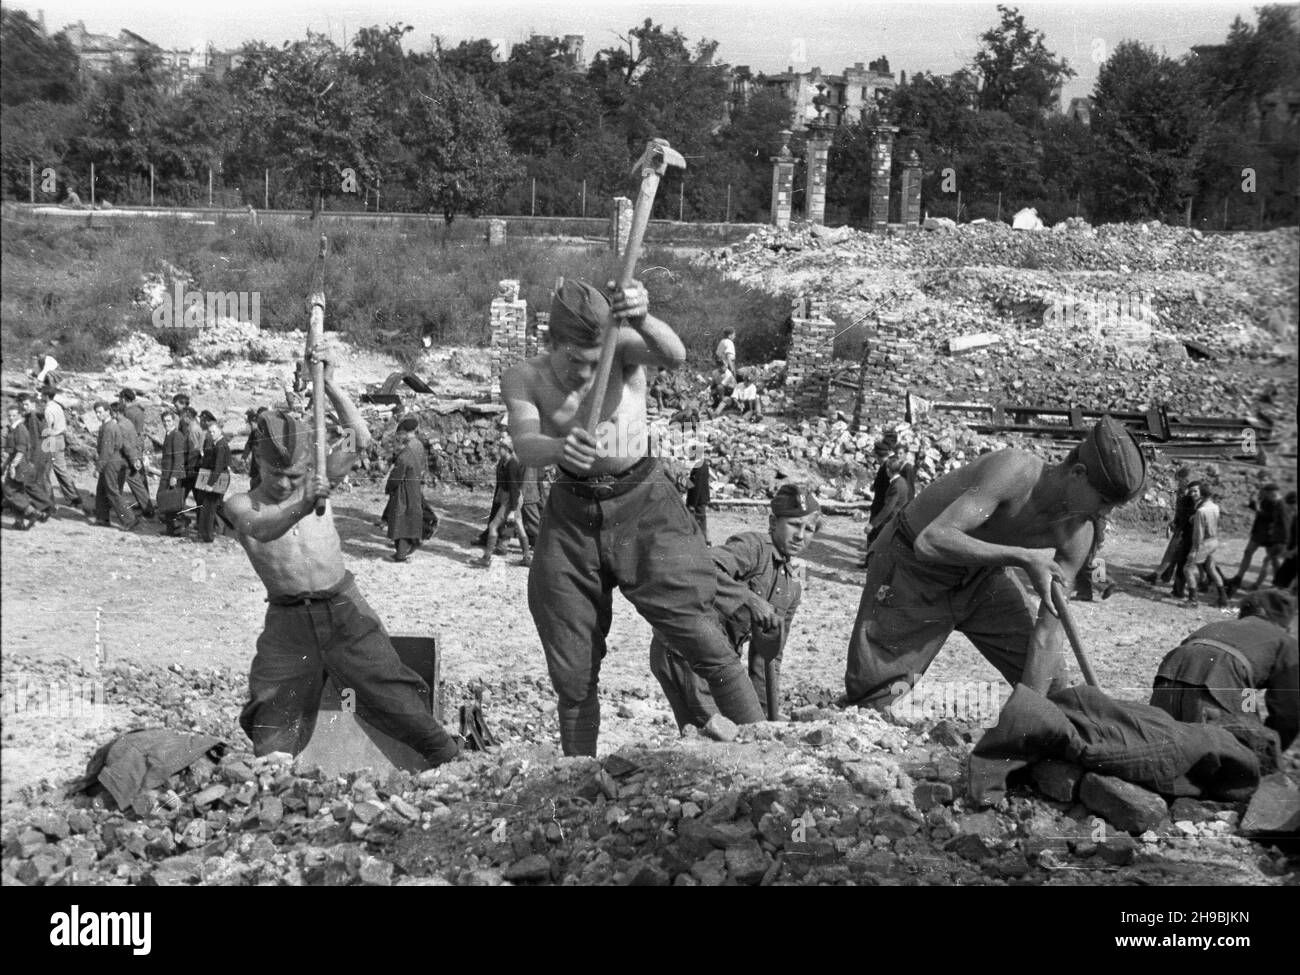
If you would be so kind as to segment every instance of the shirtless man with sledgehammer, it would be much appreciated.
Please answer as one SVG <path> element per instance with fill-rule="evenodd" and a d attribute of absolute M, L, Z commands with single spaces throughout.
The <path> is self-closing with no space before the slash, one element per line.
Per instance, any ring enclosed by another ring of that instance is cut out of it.
<path fill-rule="evenodd" d="M 655 630 L 662 633 L 707 683 L 720 714 L 739 724 L 765 719 L 745 668 L 714 619 L 715 571 L 704 537 L 657 458 L 645 455 L 647 368 L 679 368 L 685 361 L 685 347 L 667 324 L 648 315 L 648 296 L 638 282 L 612 296 L 583 281 L 566 281 L 552 299 L 550 325 L 552 351 L 519 364 L 502 375 L 502 393 L 509 411 L 510 432 L 518 457 L 528 467 L 558 466 L 559 474 L 550 493 L 529 575 L 528 600 L 559 700 L 561 742 L 566 755 L 595 755 L 599 727 L 598 676 L 612 614 L 612 592 L 617 586 Z M 604 330 L 615 326 L 614 318 L 623 316 L 637 325 L 619 329 L 611 383 L 598 412 L 615 443 L 627 444 L 627 454 L 584 429 L 580 418 L 592 389 Z"/>
<path fill-rule="evenodd" d="M 333 381 L 332 360 L 338 343 L 323 339 L 310 353 L 308 361 L 324 363 L 323 389 L 346 432 L 343 447 L 329 454 L 324 471 L 315 466 L 313 428 L 285 411 L 267 411 L 258 417 L 257 430 L 262 479 L 257 489 L 226 499 L 224 509 L 267 592 L 268 610 L 250 673 L 250 694 L 239 720 L 259 756 L 278 750 L 298 755 L 312 738 L 324 679 L 331 675 L 340 687 L 352 688 L 370 723 L 418 752 L 433 767 L 455 758 L 460 749 L 429 711 L 427 683 L 401 662 L 379 618 L 360 593 L 343 560 L 340 541 L 328 500 L 332 486 L 345 476 L 369 444 L 370 432 L 353 403 Z"/>

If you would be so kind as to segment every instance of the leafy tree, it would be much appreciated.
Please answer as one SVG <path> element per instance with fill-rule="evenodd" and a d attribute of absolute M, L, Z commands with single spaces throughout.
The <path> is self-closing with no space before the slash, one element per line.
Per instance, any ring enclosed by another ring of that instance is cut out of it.
<path fill-rule="evenodd" d="M 508 182 L 519 177 L 520 167 L 510 152 L 504 136 L 501 109 L 484 96 L 471 79 L 434 64 L 426 70 L 407 107 L 412 123 L 412 131 L 422 133 L 420 140 L 411 143 L 413 170 L 406 173 L 421 205 L 441 211 L 449 225 L 460 212 L 477 217 L 501 196 Z"/>
<path fill-rule="evenodd" d="M 0 101 L 5 105 L 18 105 L 30 101 L 44 101 L 62 104 L 74 103 L 82 94 L 77 54 L 62 31 L 51 38 L 44 35 L 39 25 L 24 11 L 0 8 Z"/>
<path fill-rule="evenodd" d="M 1106 217 L 1127 220 L 1155 217 L 1177 210 L 1195 188 L 1195 172 L 1203 152 L 1208 113 L 1196 94 L 1193 74 L 1187 67 L 1136 41 L 1125 41 L 1118 45 L 1100 70 L 1093 97 L 1092 128 L 1097 147 L 1094 184 L 1099 212 Z"/>
<path fill-rule="evenodd" d="M 309 32 L 307 40 L 284 44 L 279 50 L 260 43 L 245 46 L 244 62 L 228 76 L 240 104 L 237 120 L 241 142 L 252 149 L 245 158 L 260 172 L 263 161 L 278 172 L 282 180 L 309 194 L 313 218 L 320 210 L 325 199 L 350 192 L 344 173 L 350 168 L 357 179 L 373 182 L 379 168 L 374 151 L 384 142 L 384 133 L 373 110 L 373 96 L 349 68 L 347 55 L 325 36 Z"/>
<path fill-rule="evenodd" d="M 1041 124 L 1047 113 L 1059 108 L 1060 92 L 1065 81 L 1077 74 L 1064 59 L 1058 59 L 1045 46 L 1043 32 L 1029 29 L 1018 9 L 998 5 L 1001 22 L 981 35 L 982 46 L 973 59 L 973 66 L 980 78 L 979 108 L 984 111 L 1004 111 L 1020 124 L 1034 126 Z"/>

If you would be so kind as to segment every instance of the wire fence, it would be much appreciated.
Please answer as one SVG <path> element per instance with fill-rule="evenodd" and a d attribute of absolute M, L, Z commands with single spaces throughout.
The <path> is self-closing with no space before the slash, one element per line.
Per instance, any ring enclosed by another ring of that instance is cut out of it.
<path fill-rule="evenodd" d="M 320 211 L 359 214 L 440 214 L 421 202 L 416 190 L 398 183 L 356 181 L 350 190 L 313 197 L 299 184 L 265 169 L 258 179 L 235 180 L 214 168 L 203 178 L 161 179 L 154 168 L 120 170 L 111 166 L 41 167 L 32 161 L 25 195 L 8 184 L 5 197 L 37 204 L 74 204 L 104 206 Z M 770 223 L 770 178 L 720 186 L 681 178 L 660 189 L 652 216 L 659 220 L 713 224 Z M 608 220 L 614 211 L 616 195 L 600 191 L 586 180 L 548 181 L 526 177 L 512 182 L 478 212 L 455 215 L 595 219 Z M 1241 193 L 1198 199 L 1176 209 L 1130 217 L 1129 222 L 1149 220 L 1211 232 L 1260 230 L 1294 225 L 1294 200 L 1264 193 Z M 1010 222 L 1019 210 L 1033 207 L 1047 226 L 1072 217 L 1096 223 L 1091 201 L 1084 195 L 1047 197 L 952 192 L 931 195 L 922 199 L 922 215 L 969 223 L 976 220 Z M 828 202 L 822 222 L 830 226 L 870 227 L 871 219 L 862 207 Z M 889 224 L 903 224 L 901 194 L 896 180 L 890 198 Z M 792 219 L 805 220 L 805 187 L 795 184 Z"/>

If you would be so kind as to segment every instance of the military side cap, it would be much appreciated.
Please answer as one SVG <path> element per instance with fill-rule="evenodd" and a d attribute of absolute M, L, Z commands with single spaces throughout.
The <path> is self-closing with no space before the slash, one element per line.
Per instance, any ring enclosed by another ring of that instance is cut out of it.
<path fill-rule="evenodd" d="M 1146 460 L 1134 435 L 1110 415 L 1105 415 L 1099 420 L 1079 447 L 1079 460 L 1087 467 L 1089 483 L 1111 504 L 1123 504 L 1137 496 L 1144 486 L 1146 477 Z"/>
<path fill-rule="evenodd" d="M 610 300 L 603 290 L 583 280 L 566 280 L 553 292 L 549 325 L 552 343 L 566 343 L 581 347 L 600 345 L 603 329 L 613 321 Z"/>
<path fill-rule="evenodd" d="M 415 431 L 419 426 L 419 418 L 412 416 L 408 416 L 399 421 L 396 429 L 400 432 Z"/>
<path fill-rule="evenodd" d="M 820 505 L 813 493 L 804 485 L 786 483 L 778 489 L 771 502 L 772 514 L 777 517 L 799 517 L 821 511 Z"/>

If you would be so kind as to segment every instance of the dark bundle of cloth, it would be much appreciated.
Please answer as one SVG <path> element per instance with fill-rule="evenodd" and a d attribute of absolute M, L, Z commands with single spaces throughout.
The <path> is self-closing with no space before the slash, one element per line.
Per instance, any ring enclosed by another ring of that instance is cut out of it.
<path fill-rule="evenodd" d="M 981 738 L 971 755 L 969 793 L 979 803 L 994 803 L 1005 794 L 1007 776 L 1035 762 L 1049 758 L 1067 761 L 1093 772 L 1118 777 L 1165 795 L 1208 797 L 1235 801 L 1243 798 L 1259 786 L 1260 767 L 1255 754 L 1221 726 L 1180 722 L 1152 705 L 1112 699 L 1098 689 L 1080 684 L 1045 696 L 1018 684 L 1001 712 L 998 723 Z"/>

